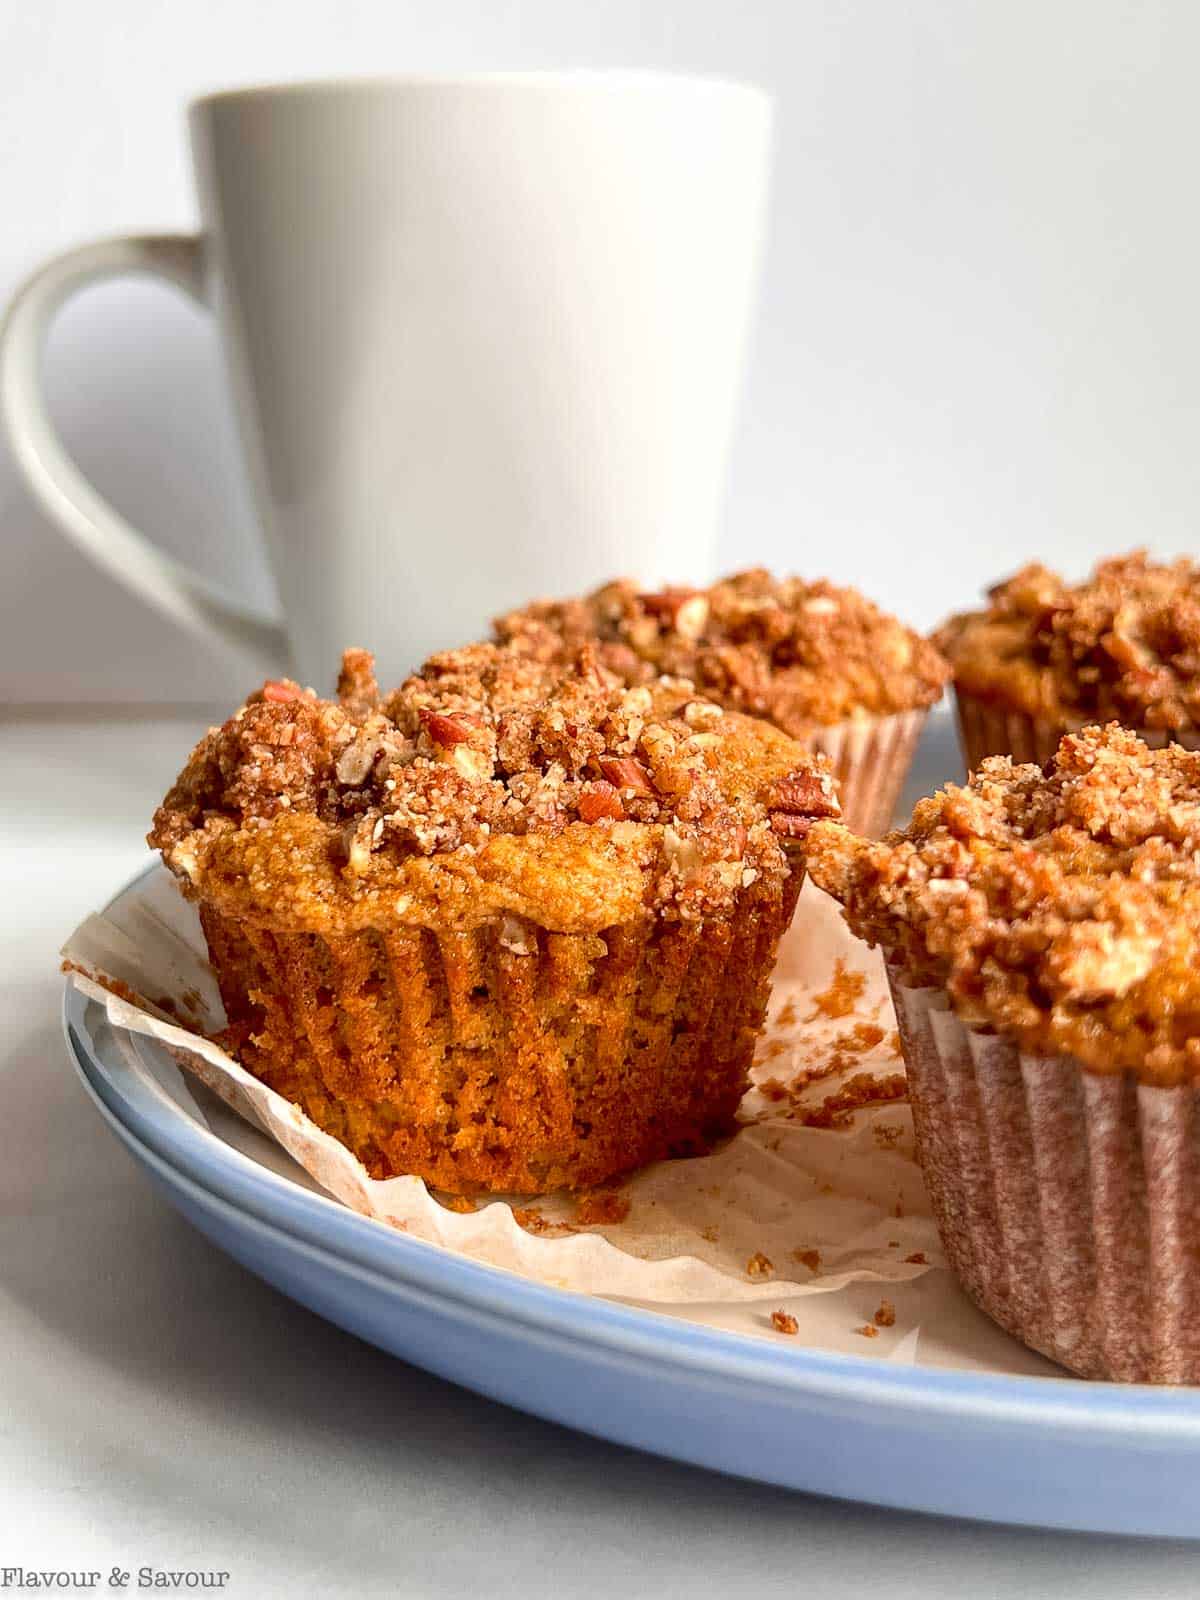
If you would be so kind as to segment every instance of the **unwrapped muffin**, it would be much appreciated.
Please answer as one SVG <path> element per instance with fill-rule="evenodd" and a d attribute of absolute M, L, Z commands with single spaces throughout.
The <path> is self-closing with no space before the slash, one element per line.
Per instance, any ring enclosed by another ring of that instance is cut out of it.
<path fill-rule="evenodd" d="M 1176 746 L 1155 750 L 1115 724 L 1064 737 L 1047 769 L 990 757 L 964 789 L 952 786 L 917 805 L 909 828 L 872 844 L 829 822 L 815 825 L 808 844 L 812 879 L 842 902 L 851 929 L 886 952 L 908 1074 L 918 1148 L 946 1252 L 968 1292 L 1000 1324 L 1034 1348 L 1084 1376 L 1157 1383 L 1200 1383 L 1200 755 Z"/>
<path fill-rule="evenodd" d="M 413 1172 L 445 1190 L 536 1192 L 591 1185 L 657 1157 L 701 1149 L 732 1125 L 762 1021 L 777 940 L 790 919 L 803 873 L 803 839 L 813 817 L 837 814 L 829 772 L 773 726 L 716 708 L 678 679 L 631 688 L 601 666 L 589 645 L 569 665 L 486 644 L 440 655 L 386 699 L 376 689 L 369 655 L 348 652 L 334 702 L 286 681 L 269 683 L 199 745 L 157 813 L 150 840 L 198 907 L 229 1020 L 224 1041 L 247 1067 L 350 1148 L 375 1178 Z"/>
<path fill-rule="evenodd" d="M 960 732 L 968 768 L 975 768 L 987 754 L 1007 754 L 1021 761 L 1047 762 L 1064 733 L 1114 719 L 1157 746 L 1172 740 L 1194 749 L 1200 742 L 1200 566 L 1188 560 L 1155 564 L 1143 551 L 1101 562 L 1087 580 L 1072 585 L 1036 563 L 988 591 L 989 606 L 950 618 L 934 636 L 953 668 Z"/>
<path fill-rule="evenodd" d="M 673 588 L 647 593 L 628 580 L 615 581 L 581 599 L 540 601 L 497 620 L 497 636 L 547 660 L 595 639 L 603 663 L 629 684 L 648 683 L 656 673 L 677 674 L 694 682 L 700 692 L 725 708 L 768 719 L 786 733 L 828 756 L 836 773 L 844 817 L 850 826 L 874 835 L 889 826 L 929 706 L 939 698 L 950 671 L 932 644 L 853 590 L 799 578 L 779 579 L 752 569 L 703 589 Z"/>

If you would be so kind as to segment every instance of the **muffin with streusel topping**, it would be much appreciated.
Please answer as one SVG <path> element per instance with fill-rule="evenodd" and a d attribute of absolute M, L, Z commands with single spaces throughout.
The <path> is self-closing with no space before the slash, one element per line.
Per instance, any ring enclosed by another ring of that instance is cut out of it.
<path fill-rule="evenodd" d="M 225 1041 L 245 1066 L 351 1149 L 375 1178 L 414 1173 L 444 1190 L 534 1192 L 591 1185 L 656 1158 L 700 1149 L 732 1124 L 762 1022 L 776 943 L 789 922 L 803 873 L 804 837 L 813 818 L 837 814 L 829 771 L 773 726 L 713 706 L 688 683 L 663 677 L 633 688 L 604 668 L 588 645 L 568 664 L 485 643 L 438 656 L 393 694 L 380 695 L 367 654 L 348 652 L 334 701 L 286 681 L 269 683 L 199 745 L 157 813 L 150 839 L 199 911 L 227 1013 Z"/>
<path fill-rule="evenodd" d="M 909 828 L 872 843 L 833 823 L 817 823 L 809 837 L 809 874 L 842 903 L 851 929 L 885 951 L 900 1027 L 921 1160 L 946 1252 L 967 1290 L 982 1308 L 1027 1344 L 1085 1376 L 1158 1383 L 1200 1383 L 1200 754 L 1173 745 L 1153 750 L 1131 732 L 1114 724 L 1065 736 L 1046 768 L 988 757 L 966 787 L 951 786 L 917 805 Z"/>
<path fill-rule="evenodd" d="M 951 617 L 934 636 L 953 669 L 960 730 L 967 765 L 973 769 L 988 754 L 1008 754 L 1021 761 L 1047 762 L 1064 733 L 1115 719 L 1157 746 L 1172 740 L 1193 749 L 1200 745 L 1200 566 L 1187 559 L 1159 564 L 1140 551 L 1101 562 L 1086 580 L 1071 585 L 1041 564 L 1031 564 L 988 592 L 988 607 Z"/>
<path fill-rule="evenodd" d="M 726 708 L 769 720 L 788 734 L 829 757 L 837 777 L 844 816 L 848 824 L 872 835 L 889 826 L 928 709 L 940 696 L 950 670 L 932 644 L 854 590 L 799 578 L 777 579 L 762 569 L 732 575 L 704 590 L 674 587 L 647 593 L 628 580 L 615 581 L 580 599 L 536 602 L 497 620 L 497 636 L 545 659 L 569 653 L 586 640 L 596 640 L 601 661 L 629 684 L 646 683 L 660 672 L 689 678 L 705 696 Z"/>

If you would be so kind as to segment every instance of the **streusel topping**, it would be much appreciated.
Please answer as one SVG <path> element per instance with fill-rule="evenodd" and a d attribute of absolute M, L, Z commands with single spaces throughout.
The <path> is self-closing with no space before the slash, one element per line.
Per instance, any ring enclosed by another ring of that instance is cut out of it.
<path fill-rule="evenodd" d="M 918 804 L 909 827 L 873 843 L 835 823 L 817 823 L 808 838 L 808 864 L 812 879 L 842 902 L 851 929 L 898 961 L 909 982 L 945 986 L 955 1009 L 971 1021 L 990 1024 L 1034 1053 L 1073 1056 L 1100 1073 L 1132 1068 L 1148 1082 L 1200 1078 L 1200 756 L 1175 745 L 1152 751 L 1134 734 L 1113 724 L 1065 736 L 1047 769 L 989 757 L 966 787 L 950 786 Z"/>
<path fill-rule="evenodd" d="M 583 645 L 571 665 L 488 643 L 437 655 L 397 691 L 380 695 L 369 654 L 351 650 L 344 656 L 337 700 L 328 701 L 288 680 L 267 682 L 226 724 L 207 733 L 158 811 L 149 840 L 192 891 L 239 901 L 239 912 L 310 928 L 346 919 L 368 927 L 384 905 L 418 920 L 432 907 L 465 923 L 510 908 L 538 914 L 548 927 L 601 923 L 652 887 L 652 904 L 667 915 L 701 916 L 728 903 L 759 876 L 788 871 L 781 840 L 802 839 L 813 817 L 837 814 L 829 770 L 774 727 L 718 709 L 682 680 L 665 678 L 632 687 L 601 665 L 594 644 Z"/>
<path fill-rule="evenodd" d="M 572 651 L 585 641 L 596 640 L 602 664 L 632 685 L 647 682 L 658 672 L 681 676 L 695 683 L 700 692 L 725 707 L 767 719 L 799 738 L 814 726 L 928 706 L 938 698 L 950 671 L 933 645 L 852 589 L 797 578 L 777 579 L 761 568 L 734 575 L 705 590 L 670 588 L 648 594 L 626 579 L 610 583 L 583 599 L 536 602 L 497 620 L 498 636 L 546 659 Z"/>
<path fill-rule="evenodd" d="M 1042 565 L 1032 564 L 988 592 L 989 607 L 950 618 L 934 637 L 952 664 L 957 683 L 967 692 L 1037 717 L 1046 717 L 1070 725 L 1115 719 L 1136 727 L 1175 730 L 1200 726 L 1200 566 L 1186 559 L 1167 564 L 1152 562 L 1143 551 L 1101 562 L 1087 580 L 1072 586 Z"/>

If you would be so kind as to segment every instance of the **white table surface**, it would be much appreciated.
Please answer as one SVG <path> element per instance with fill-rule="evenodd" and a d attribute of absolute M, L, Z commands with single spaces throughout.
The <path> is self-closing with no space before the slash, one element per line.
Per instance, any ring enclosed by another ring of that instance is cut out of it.
<path fill-rule="evenodd" d="M 387 1357 L 290 1302 L 215 1250 L 150 1190 L 99 1120 L 70 1070 L 60 1032 L 56 950 L 63 936 L 146 859 L 142 839 L 153 807 L 205 721 L 201 714 L 105 714 L 80 722 L 22 711 L 0 724 L 0 1594 L 6 1568 L 99 1570 L 105 1592 L 112 1569 L 160 1568 L 228 1571 L 227 1595 L 526 1596 L 755 1596 L 950 1596 L 1194 1596 L 1200 1586 L 1200 1547 L 1014 1530 L 886 1512 L 779 1491 L 642 1456 L 509 1411 Z M 948 723 L 925 756 L 946 761 Z"/>

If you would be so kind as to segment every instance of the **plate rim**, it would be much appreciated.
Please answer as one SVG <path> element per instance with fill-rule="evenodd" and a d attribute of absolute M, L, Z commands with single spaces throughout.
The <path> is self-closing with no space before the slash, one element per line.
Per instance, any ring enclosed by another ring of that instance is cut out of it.
<path fill-rule="evenodd" d="M 924 1418 L 1007 1426 L 1054 1426 L 1082 1439 L 1106 1434 L 1174 1447 L 1200 1444 L 1200 1388 L 1099 1383 L 1075 1377 L 996 1374 L 895 1364 L 876 1357 L 850 1355 L 702 1326 L 670 1313 L 536 1282 L 513 1270 L 482 1263 L 438 1243 L 411 1237 L 268 1169 L 228 1144 L 126 1070 L 127 1082 L 105 1061 L 85 1018 L 91 1001 L 67 973 L 61 1013 L 69 1053 L 90 1097 L 128 1136 L 179 1175 L 241 1212 L 386 1281 L 518 1321 L 543 1336 L 564 1337 L 638 1358 L 669 1359 L 707 1377 L 750 1382 L 790 1393 L 919 1412 Z M 108 900 L 110 908 L 160 866 L 153 857 Z M 149 1039 L 138 1042 L 158 1051 L 164 1047 Z"/>

